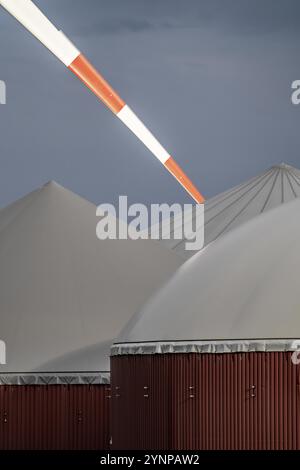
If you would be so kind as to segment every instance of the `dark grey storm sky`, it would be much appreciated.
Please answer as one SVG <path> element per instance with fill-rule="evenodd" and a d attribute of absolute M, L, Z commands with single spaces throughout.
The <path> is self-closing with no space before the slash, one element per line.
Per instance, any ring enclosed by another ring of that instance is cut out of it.
<path fill-rule="evenodd" d="M 38 0 L 38 4 L 55 24 L 69 36 L 81 51 L 85 53 L 165 146 L 208 198 L 262 171 L 267 167 L 284 161 L 300 168 L 300 107 L 292 106 L 290 98 L 292 81 L 300 78 L 300 0 Z M 162 166 L 124 126 L 53 56 L 0 7 L 0 78 L 7 82 L 7 106 L 0 106 L 0 207 L 52 179 L 96 203 L 115 202 L 119 194 L 127 194 L 132 202 L 190 202 L 189 198 Z"/>

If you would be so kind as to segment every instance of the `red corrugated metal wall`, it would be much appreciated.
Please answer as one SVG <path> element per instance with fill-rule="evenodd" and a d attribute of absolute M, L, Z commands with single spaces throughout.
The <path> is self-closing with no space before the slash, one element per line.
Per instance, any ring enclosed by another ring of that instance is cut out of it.
<path fill-rule="evenodd" d="M 109 424 L 110 402 L 108 398 L 111 389 L 103 385 L 23 385 L 19 386 L 9 385 L 0 385 L 0 450 L 16 449 L 20 450 L 27 449 L 65 449 L 69 450 L 90 449 L 109 449 Z"/>
<path fill-rule="evenodd" d="M 299 366 L 293 365 L 290 352 L 272 352 L 268 353 L 206 354 L 174 354 L 143 356 L 117 356 L 112 358 L 112 433 L 114 449 L 158 449 L 162 450 L 175 449 L 181 450 L 196 449 L 300 449 L 300 421 Z"/>

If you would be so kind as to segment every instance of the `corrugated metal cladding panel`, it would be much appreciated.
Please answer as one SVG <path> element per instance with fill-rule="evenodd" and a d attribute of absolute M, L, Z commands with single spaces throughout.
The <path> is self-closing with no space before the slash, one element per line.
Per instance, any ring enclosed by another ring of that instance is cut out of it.
<path fill-rule="evenodd" d="M 300 413 L 299 374 L 300 368 L 292 363 L 290 352 L 271 352 L 267 353 L 204 354 L 175 354 L 144 356 L 116 356 L 112 358 L 112 436 L 114 449 L 191 450 L 196 449 L 211 450 L 300 449 Z"/>
<path fill-rule="evenodd" d="M 109 449 L 109 424 L 110 402 L 108 398 L 110 391 L 107 385 L 30 385 L 18 386 L 10 385 L 0 385 L 0 450 L 7 450 L 16 449 L 20 450 L 29 449 L 65 449 L 69 450 L 90 449 Z"/>

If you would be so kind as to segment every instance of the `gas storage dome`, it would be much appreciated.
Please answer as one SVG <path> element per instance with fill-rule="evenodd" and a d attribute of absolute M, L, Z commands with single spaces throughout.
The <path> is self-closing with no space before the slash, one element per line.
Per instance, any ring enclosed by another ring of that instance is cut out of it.
<path fill-rule="evenodd" d="M 110 369 L 109 358 L 111 343 L 132 315 L 154 291 L 180 264 L 175 254 L 153 240 L 99 240 L 96 235 L 96 227 L 99 220 L 96 216 L 96 206 L 52 181 L 0 211 L 0 338 L 6 345 L 6 363 L 0 364 L 0 410 L 5 408 L 12 426 L 16 427 L 13 440 L 9 440 L 5 433 L 0 435 L 0 448 L 49 448 L 55 446 L 70 448 L 84 448 L 87 444 L 94 448 L 103 448 L 108 438 L 108 421 Z M 82 415 L 74 422 L 77 408 L 81 410 Z M 68 394 L 63 386 L 74 386 Z M 34 417 L 28 421 L 26 417 L 28 412 Z M 49 435 L 51 429 L 56 431 L 55 437 Z M 83 421 L 81 432 L 76 428 Z M 26 427 L 29 421 L 31 428 Z"/>
<path fill-rule="evenodd" d="M 119 428 L 114 428 L 115 447 L 147 446 L 155 448 L 197 449 L 277 449 L 298 448 L 300 400 L 298 384 L 299 366 L 294 355 L 300 339 L 300 305 L 299 288 L 300 266 L 300 200 L 295 199 L 253 219 L 215 241 L 180 267 L 170 280 L 129 322 L 112 348 L 112 383 L 118 387 L 128 413 L 134 413 L 131 398 L 134 389 L 136 406 L 140 407 L 137 418 L 138 433 L 128 433 L 125 438 Z M 154 400 L 158 400 L 157 410 L 151 418 L 147 412 Z M 147 435 L 146 428 L 159 430 L 153 437 Z M 114 409 L 120 413 L 119 402 L 114 399 Z M 145 411 L 141 425 L 141 409 Z M 123 427 L 128 424 L 124 414 Z"/>
<path fill-rule="evenodd" d="M 109 346 L 106 356 L 88 354 L 84 362 L 84 351 L 90 351 L 113 340 L 135 311 L 140 308 L 147 297 L 179 266 L 175 256 L 156 242 L 149 240 L 99 240 L 96 235 L 96 225 L 99 220 L 96 216 L 96 206 L 54 182 L 51 182 L 1 211 L 0 212 L 0 320 L 1 339 L 5 340 L 7 351 L 7 363 L 0 366 L 0 374 L 14 372 L 52 371 L 59 372 L 109 371 Z M 79 365 L 69 360 L 71 356 L 77 357 L 81 350 Z M 69 365 L 65 369 L 65 359 Z"/>
<path fill-rule="evenodd" d="M 261 216 L 234 230 L 203 250 L 188 261 L 173 275 L 171 279 L 146 305 L 129 323 L 118 339 L 119 343 L 163 342 L 199 340 L 227 340 L 254 339 L 267 340 L 300 337 L 300 306 L 299 289 L 300 255 L 299 243 L 300 235 L 300 200 L 296 199 Z"/>
<path fill-rule="evenodd" d="M 286 203 L 300 196 L 300 170 L 288 164 L 282 163 L 278 165 L 275 165 L 252 178 L 226 191 L 208 199 L 204 204 L 205 209 L 204 214 L 204 247 L 217 239 L 251 219 L 276 207 Z M 194 255 L 196 251 L 190 250 L 186 250 L 185 245 L 188 239 L 184 236 L 180 239 L 162 240 L 163 243 L 180 255 L 183 259 L 187 259 Z M 195 209 L 193 208 L 189 216 L 195 224 Z M 176 217 L 172 220 L 175 224 L 179 224 Z"/>

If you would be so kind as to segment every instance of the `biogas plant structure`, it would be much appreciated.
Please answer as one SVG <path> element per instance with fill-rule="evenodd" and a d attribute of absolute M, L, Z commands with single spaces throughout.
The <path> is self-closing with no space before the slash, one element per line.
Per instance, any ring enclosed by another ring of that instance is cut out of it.
<path fill-rule="evenodd" d="M 187 239 L 151 240 L 99 240 L 96 235 L 97 213 L 95 205 L 51 180 L 0 211 L 0 336 L 5 342 L 7 360 L 0 364 L 0 450 L 105 450 L 300 450 L 300 369 L 298 352 L 300 340 L 300 308 L 299 289 L 300 267 L 300 170 L 284 163 L 276 164 L 253 178 L 207 200 L 172 157 L 134 112 L 67 36 L 51 22 L 31 0 L 0 0 L 0 5 L 41 43 L 101 101 L 151 152 L 204 211 L 204 246 L 196 253 L 185 249 Z M 196 209 L 189 214 L 193 221 Z"/>

